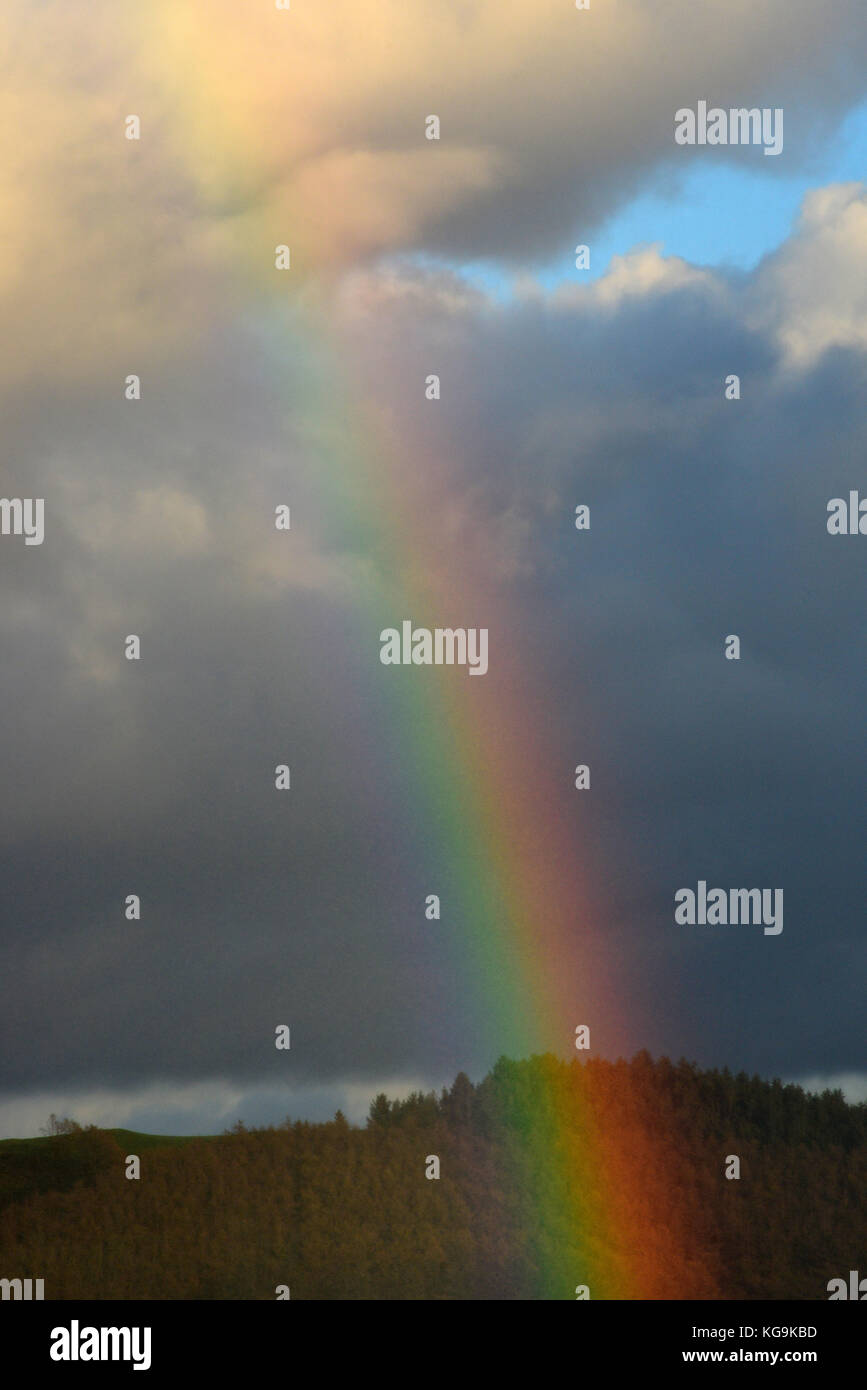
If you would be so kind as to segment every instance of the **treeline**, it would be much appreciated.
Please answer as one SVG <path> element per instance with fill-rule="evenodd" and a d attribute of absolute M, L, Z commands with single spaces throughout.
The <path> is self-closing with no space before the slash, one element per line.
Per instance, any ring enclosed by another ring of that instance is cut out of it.
<path fill-rule="evenodd" d="M 0 1158 L 0 1276 L 45 1278 L 46 1297 L 57 1299 L 274 1299 L 281 1284 L 297 1299 L 573 1299 L 582 1285 L 592 1297 L 826 1299 L 828 1281 L 866 1264 L 867 1105 L 848 1105 L 839 1091 L 810 1096 L 797 1087 L 640 1055 L 628 1062 L 564 1062 L 548 1055 L 517 1063 L 502 1059 L 478 1086 L 460 1074 L 450 1089 L 397 1101 L 376 1096 L 365 1129 L 351 1127 L 340 1113 L 328 1124 L 286 1121 L 281 1127 L 248 1130 L 241 1124 L 222 1136 L 145 1150 L 139 1181 L 124 1177 L 126 1149 L 108 1132 L 85 1130 L 37 1141 L 27 1196 L 22 1144 Z M 740 1178 L 727 1178 L 732 1157 L 739 1159 Z"/>

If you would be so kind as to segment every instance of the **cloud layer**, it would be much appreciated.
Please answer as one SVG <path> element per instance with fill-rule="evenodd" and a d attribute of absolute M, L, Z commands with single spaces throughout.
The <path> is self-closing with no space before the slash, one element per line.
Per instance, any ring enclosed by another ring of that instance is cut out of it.
<path fill-rule="evenodd" d="M 790 240 L 749 275 L 728 275 L 637 248 L 594 283 L 545 292 L 527 271 L 502 301 L 467 278 L 393 259 L 411 250 L 516 263 L 574 245 L 644 182 L 672 168 L 672 110 L 699 97 L 787 108 L 786 158 L 804 162 L 862 90 L 867 29 L 861 6 L 781 3 L 595 7 L 390 3 L 249 11 L 221 1 L 207 6 L 78 6 L 9 7 L 2 22 L 19 81 L 6 84 L 2 259 L 4 494 L 46 498 L 45 545 L 0 537 L 3 881 L 0 975 L 15 984 L 0 1024 L 8 1112 L 48 1093 L 128 1095 L 135 1114 L 223 1115 L 239 1096 L 262 1116 L 280 1093 L 347 1095 L 389 1076 L 434 1081 L 488 1064 L 476 982 L 461 968 L 470 925 L 454 912 L 434 931 L 421 912 L 432 883 L 458 903 L 455 868 L 401 757 L 400 700 L 378 660 L 378 633 L 416 593 L 450 598 L 449 622 L 492 620 L 491 672 L 477 695 L 482 720 L 504 694 L 507 646 L 521 664 L 527 717 L 549 730 L 553 761 L 525 772 L 567 825 L 597 933 L 634 1015 L 600 1026 L 600 1041 L 792 1076 L 860 1071 L 861 905 L 867 888 L 857 819 L 864 769 L 863 542 L 826 534 L 826 501 L 864 483 L 867 197 L 863 185 L 816 187 Z M 785 888 L 786 930 L 773 941 L 746 927 L 703 937 L 673 925 L 673 891 L 698 880 Z M 594 769 L 590 800 L 578 807 L 569 777 L 579 756 Z M 298 278 L 273 270 L 273 245 L 290 241 Z M 292 764 L 292 796 L 274 792 L 273 768 Z M 142 924 L 123 920 L 124 897 L 142 894 Z M 440 145 L 422 139 L 429 111 L 444 121 Z M 278 1022 L 293 1026 L 291 1054 L 272 1047 Z M 122 139 L 127 113 L 142 115 L 142 142 Z M 274 506 L 292 504 L 292 532 L 274 530 Z M 742 662 L 723 660 L 724 636 L 741 635 Z M 123 660 L 126 634 L 142 636 L 142 662 Z M 123 400 L 129 372 L 142 376 L 142 400 Z M 580 502 L 592 507 L 589 533 L 571 524 Z M 441 375 L 442 401 L 424 399 L 428 374 Z M 740 375 L 741 400 L 724 400 L 723 381 Z"/>

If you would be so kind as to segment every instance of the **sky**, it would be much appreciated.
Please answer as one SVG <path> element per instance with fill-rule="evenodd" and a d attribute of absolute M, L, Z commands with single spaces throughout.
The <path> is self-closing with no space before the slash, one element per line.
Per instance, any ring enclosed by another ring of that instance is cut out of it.
<path fill-rule="evenodd" d="M 0 534 L 0 848 L 0 1136 L 35 1134 L 51 1112 L 94 1123 L 181 1134 L 343 1112 L 360 1122 L 371 1098 L 481 1077 L 501 1052 L 572 1051 L 575 1025 L 588 1022 L 596 1055 L 663 1054 L 867 1096 L 864 999 L 865 537 L 828 534 L 828 500 L 867 490 L 867 12 L 853 0 L 820 7 L 802 0 L 594 0 L 586 12 L 557 0 L 466 0 L 443 8 L 412 0 L 240 6 L 225 0 L 9 0 L 0 17 L 0 325 L 3 497 L 45 499 L 43 544 Z M 380 631 L 403 622 L 489 630 L 489 672 L 381 664 Z M 676 145 L 675 111 L 698 103 L 784 110 L 784 149 Z M 784 930 L 676 924 L 674 894 L 698 885 L 784 890 Z M 591 767 L 590 790 L 575 789 L 576 764 Z M 127 895 L 141 897 L 141 920 L 126 920 Z M 575 506 L 590 507 L 590 529 L 575 529 Z M 290 789 L 276 790 L 276 766 L 291 767 Z M 740 661 L 725 659 L 728 635 L 740 636 Z M 291 528 L 275 528 L 277 506 L 291 506 Z"/>
<path fill-rule="evenodd" d="M 676 256 L 693 264 L 752 271 L 762 258 L 779 248 L 793 232 L 803 200 L 814 186 L 862 181 L 867 167 L 867 105 L 855 104 L 820 150 L 804 154 L 794 168 L 755 161 L 723 164 L 718 158 L 678 169 L 679 160 L 673 161 L 666 174 L 657 165 L 649 175 L 647 187 L 604 220 L 595 231 L 589 267 L 577 270 L 570 245 L 527 266 L 536 281 L 549 290 L 565 283 L 590 280 L 607 274 L 614 256 L 623 256 L 641 245 L 657 246 L 663 256 Z M 450 265 L 501 298 L 509 298 L 516 271 L 493 260 Z"/>

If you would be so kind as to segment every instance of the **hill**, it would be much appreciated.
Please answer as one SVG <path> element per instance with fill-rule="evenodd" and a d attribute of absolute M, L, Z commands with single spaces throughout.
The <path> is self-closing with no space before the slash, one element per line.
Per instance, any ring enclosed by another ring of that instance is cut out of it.
<path fill-rule="evenodd" d="M 34 1194 L 45 1191 L 68 1191 L 81 1182 L 87 1182 L 106 1164 L 116 1161 L 119 1151 L 139 1153 L 157 1148 L 191 1142 L 188 1136 L 154 1135 L 118 1128 L 105 1130 L 80 1129 L 76 1132 L 22 1139 L 12 1138 L 0 1141 L 0 1209 Z"/>
<path fill-rule="evenodd" d="M 551 1056 L 500 1062 L 478 1086 L 461 1074 L 450 1090 L 394 1102 L 378 1095 L 365 1128 L 352 1128 L 339 1113 L 330 1124 L 294 1123 L 191 1139 L 96 1130 L 0 1145 L 0 1265 L 5 1276 L 45 1278 L 46 1297 L 58 1299 L 273 1299 L 278 1285 L 289 1285 L 292 1299 L 574 1299 L 580 1285 L 594 1298 L 724 1298 L 827 1299 L 827 1282 L 863 1265 L 867 1242 L 867 1105 L 848 1105 L 838 1091 L 809 1096 L 796 1086 L 650 1058 L 645 1052 L 629 1062 L 561 1061 Z M 128 1152 L 142 1155 L 141 1179 L 126 1180 L 123 1159 Z M 741 1176 L 726 1177 L 736 1156 Z"/>

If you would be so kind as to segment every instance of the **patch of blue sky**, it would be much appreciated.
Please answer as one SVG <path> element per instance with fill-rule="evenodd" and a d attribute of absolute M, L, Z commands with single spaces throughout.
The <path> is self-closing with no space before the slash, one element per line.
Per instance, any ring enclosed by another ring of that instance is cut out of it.
<path fill-rule="evenodd" d="M 445 265 L 498 298 L 509 298 L 515 274 L 530 275 L 548 290 L 569 282 L 586 283 L 605 274 L 613 256 L 626 254 L 639 245 L 657 244 L 665 256 L 678 256 L 695 265 L 747 271 L 784 242 L 794 228 L 803 198 L 810 189 L 835 183 L 867 181 L 867 103 L 854 110 L 819 151 L 792 173 L 766 167 L 781 157 L 726 162 L 709 148 L 679 173 L 674 162 L 655 173 L 654 180 L 592 234 L 583 234 L 577 226 L 559 255 L 517 269 L 492 260 L 458 263 L 425 256 L 412 257 L 413 262 L 433 268 Z M 576 269 L 575 247 L 582 242 L 590 246 L 590 269 Z"/>

